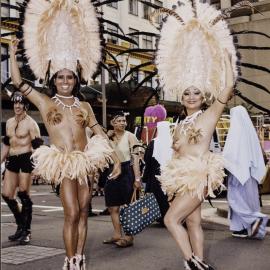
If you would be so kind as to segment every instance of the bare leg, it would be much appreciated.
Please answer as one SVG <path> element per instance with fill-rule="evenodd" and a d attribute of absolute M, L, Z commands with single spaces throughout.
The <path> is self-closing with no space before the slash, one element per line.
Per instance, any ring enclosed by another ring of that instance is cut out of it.
<path fill-rule="evenodd" d="M 186 260 L 190 259 L 192 255 L 192 249 L 190 243 L 189 237 L 187 232 L 181 223 L 187 217 L 202 203 L 197 197 L 192 197 L 188 194 L 181 196 L 177 196 L 173 201 L 169 209 L 164 218 L 164 222 L 167 228 L 177 243 L 183 254 Z"/>
<path fill-rule="evenodd" d="M 63 235 L 66 251 L 67 256 L 70 258 L 74 256 L 77 250 L 78 236 L 79 211 L 78 195 L 77 186 L 77 181 L 65 178 L 62 182 L 60 195 L 62 203 L 64 210 L 64 222 Z"/>
<path fill-rule="evenodd" d="M 77 183 L 78 194 L 79 204 L 79 215 L 78 234 L 78 238 L 77 249 L 76 253 L 79 254 L 83 254 L 86 239 L 87 235 L 88 210 L 91 196 L 89 191 L 89 187 L 85 184 L 79 185 L 81 184 Z"/>
<path fill-rule="evenodd" d="M 30 190 L 32 183 L 31 174 L 29 173 L 20 173 L 19 176 L 19 191 L 26 191 L 28 195 L 30 194 Z"/>
<path fill-rule="evenodd" d="M 113 238 L 117 239 L 121 237 L 121 226 L 119 216 L 119 211 L 120 207 L 118 206 L 114 206 L 116 207 L 108 207 L 110 213 L 113 226 L 114 227 Z"/>
<path fill-rule="evenodd" d="M 19 184 L 19 181 L 18 174 L 10 171 L 7 169 L 6 169 L 4 177 L 2 191 L 2 195 L 9 198 L 10 199 L 15 199 L 16 195 L 16 190 Z"/>
<path fill-rule="evenodd" d="M 192 248 L 194 254 L 202 260 L 203 260 L 203 246 L 204 238 L 203 231 L 201 225 L 201 205 L 195 209 L 186 219 L 186 222 L 188 230 L 189 237 Z"/>

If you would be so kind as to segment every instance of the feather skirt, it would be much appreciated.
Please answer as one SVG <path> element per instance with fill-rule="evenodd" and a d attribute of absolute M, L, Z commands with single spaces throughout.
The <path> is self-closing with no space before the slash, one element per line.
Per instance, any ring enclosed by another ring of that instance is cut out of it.
<path fill-rule="evenodd" d="M 49 147 L 44 145 L 39 148 L 32 154 L 32 158 L 34 166 L 34 174 L 40 176 L 50 183 L 60 184 L 65 177 L 71 180 L 78 180 L 80 184 L 88 184 L 88 176 L 94 176 L 95 180 L 99 177 L 99 171 L 103 171 L 112 162 L 111 155 L 113 151 L 106 139 L 99 135 L 96 135 L 91 138 L 85 148 L 84 152 L 80 151 L 67 151 L 59 150 L 54 144 Z"/>
<path fill-rule="evenodd" d="M 167 194 L 169 199 L 178 194 L 183 195 L 187 193 L 191 194 L 192 197 L 197 196 L 200 200 L 208 196 L 215 197 L 214 191 L 220 187 L 223 189 L 226 187 L 222 184 L 225 175 L 224 170 L 224 161 L 221 155 L 209 152 L 208 154 L 202 157 L 190 157 L 192 156 L 178 158 L 174 158 L 164 166 L 161 170 L 161 175 L 157 177 L 161 184 L 162 191 Z"/>

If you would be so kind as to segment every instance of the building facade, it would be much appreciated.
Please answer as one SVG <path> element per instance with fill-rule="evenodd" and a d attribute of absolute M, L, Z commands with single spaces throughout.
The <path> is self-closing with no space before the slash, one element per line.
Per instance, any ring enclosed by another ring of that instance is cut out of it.
<path fill-rule="evenodd" d="M 153 9 L 144 5 L 137 0 L 126 0 L 116 3 L 112 3 L 102 6 L 103 18 L 114 22 L 115 24 L 105 23 L 105 31 L 122 34 L 122 30 L 127 35 L 139 31 L 158 33 L 156 29 L 149 21 L 149 15 Z M 127 72 L 134 66 L 148 62 L 153 61 L 154 57 L 153 53 L 142 52 L 135 52 L 127 54 L 121 54 L 124 50 L 137 48 L 148 49 L 156 49 L 156 37 L 144 35 L 133 35 L 132 38 L 136 41 L 138 45 L 133 44 L 106 33 L 105 37 L 107 49 L 117 58 L 121 70 L 120 75 L 115 66 L 114 61 L 107 54 L 106 62 L 119 81 L 120 82 Z M 233 31 L 241 31 L 246 30 L 263 32 L 270 37 L 270 0 L 264 0 L 254 3 L 255 10 L 253 15 L 249 10 L 243 10 L 234 17 L 228 20 Z M 4 19 L 10 17 L 18 17 L 18 10 L 8 8 L 5 4 L 16 6 L 16 2 L 22 2 L 22 0 L 2 0 L 1 14 L 2 20 L 1 33 L 2 31 L 1 44 L 1 53 L 3 56 L 8 55 L 8 46 L 10 39 L 9 35 L 5 36 L 3 34 L 18 30 L 18 21 Z M 265 108 L 270 108 L 270 95 L 264 91 L 253 86 L 241 83 L 238 87 L 245 97 Z M 243 50 L 241 52 L 243 62 L 264 66 L 270 69 L 270 54 L 269 50 Z M 266 89 L 270 89 L 270 79 L 269 73 L 243 67 L 242 70 L 243 76 L 249 80 L 264 85 Z M 155 65 L 150 65 L 141 68 L 127 77 L 122 81 L 127 83 L 127 87 L 133 87 L 154 71 Z M 246 44 L 259 47 L 265 46 L 269 46 L 269 40 L 263 35 L 239 35 L 239 44 L 246 45 Z M 206 0 L 211 4 L 216 6 L 222 9 L 227 8 L 238 2 L 238 0 Z M 1 62 L 1 81 L 4 82 L 9 76 L 9 58 Z M 170 0 L 146 0 L 158 6 L 170 7 L 174 1 Z M 143 85 L 153 89 L 157 86 L 157 75 Z M 229 107 L 235 106 L 244 102 L 241 98 L 235 97 L 229 102 Z M 106 70 L 105 75 L 105 81 L 107 85 L 114 81 L 111 75 Z M 89 84 L 96 85 L 100 85 L 101 79 L 100 74 Z M 13 111 L 5 110 L 3 117 L 4 122 Z M 100 99 L 96 99 L 93 104 L 101 109 Z M 135 101 L 137 108 L 141 107 L 144 102 L 138 104 L 140 93 Z M 250 108 L 252 113 L 259 113 L 260 111 L 254 107 Z M 128 109 L 131 104 L 122 104 L 119 108 L 123 105 Z M 177 113 L 177 106 L 174 105 L 175 113 Z M 166 101 L 162 101 L 162 92 L 160 101 L 166 103 Z M 35 85 L 39 86 L 38 80 Z M 154 98 L 152 102 L 156 102 Z M 145 97 L 147 100 L 147 93 Z"/>

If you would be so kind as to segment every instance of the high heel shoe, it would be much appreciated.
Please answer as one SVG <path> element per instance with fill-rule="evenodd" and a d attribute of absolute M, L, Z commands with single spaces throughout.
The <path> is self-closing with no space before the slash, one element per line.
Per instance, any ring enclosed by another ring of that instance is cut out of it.
<path fill-rule="evenodd" d="M 197 256 L 193 255 L 192 256 L 189 260 L 185 260 L 184 262 L 184 266 L 186 270 L 214 270 L 214 268 L 210 265 L 207 264 L 199 258 Z"/>
<path fill-rule="evenodd" d="M 196 260 L 192 258 L 188 259 L 190 260 L 184 260 L 184 264 L 185 270 L 203 270 L 205 269 L 201 268 Z"/>
<path fill-rule="evenodd" d="M 77 258 L 76 263 L 76 268 L 77 266 L 76 270 L 86 270 L 86 259 L 84 253 L 83 255 L 77 254 L 76 255 Z"/>
<path fill-rule="evenodd" d="M 64 264 L 62 270 L 76 270 L 80 268 L 76 268 L 77 260 L 76 256 L 73 256 L 73 257 L 69 259 L 68 257 L 65 257 Z"/>
<path fill-rule="evenodd" d="M 192 256 L 204 270 L 214 270 L 214 268 L 210 265 L 208 264 L 204 261 L 200 259 L 200 258 L 193 254 Z"/>

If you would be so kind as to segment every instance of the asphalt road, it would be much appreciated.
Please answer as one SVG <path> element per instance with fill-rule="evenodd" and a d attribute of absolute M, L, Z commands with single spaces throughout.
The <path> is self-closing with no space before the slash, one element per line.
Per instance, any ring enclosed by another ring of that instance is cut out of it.
<path fill-rule="evenodd" d="M 2 248 L 2 270 L 58 270 L 62 269 L 64 257 L 64 247 L 62 237 L 63 213 L 60 201 L 51 190 L 50 186 L 46 185 L 40 185 L 32 187 L 32 196 L 34 203 L 34 209 L 32 227 L 32 238 L 31 245 L 27 246 L 27 251 L 13 242 L 7 242 L 7 236 L 15 231 L 16 227 L 14 220 L 9 211 L 6 205 L 2 202 L 1 236 Z M 112 228 L 109 216 L 99 216 L 89 218 L 88 231 L 86 246 L 87 270 L 145 270 L 179 270 L 184 269 L 181 255 L 175 243 L 165 228 L 161 228 L 155 223 L 140 234 L 136 236 L 134 246 L 124 249 L 120 249 L 114 246 L 102 244 L 102 240 L 111 236 Z M 232 238 L 227 226 L 210 222 L 204 222 L 203 226 L 205 234 L 205 257 L 217 270 L 270 270 L 270 237 L 269 233 L 263 241 Z M 93 197 L 93 207 L 96 212 L 100 211 L 104 209 L 104 197 Z M 204 204 L 204 209 L 210 209 L 208 204 Z"/>

